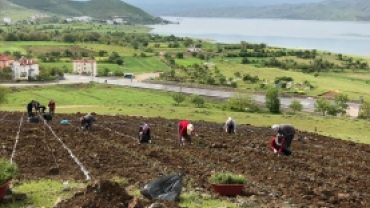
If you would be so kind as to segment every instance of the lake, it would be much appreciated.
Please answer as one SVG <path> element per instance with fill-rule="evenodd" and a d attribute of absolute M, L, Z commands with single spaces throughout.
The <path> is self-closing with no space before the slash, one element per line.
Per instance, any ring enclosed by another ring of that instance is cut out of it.
<path fill-rule="evenodd" d="M 314 49 L 322 50 L 339 53 L 370 56 L 370 22 L 345 22 L 323 21 L 289 20 L 261 19 L 239 19 L 217 18 L 199 18 L 177 17 L 161 17 L 167 20 L 179 22 L 181 24 L 159 25 L 155 25 L 149 26 L 154 29 L 150 33 L 188 37 L 204 39 L 209 39 L 224 43 L 236 43 L 243 41 L 257 43 L 265 43 L 272 46 L 291 48 Z"/>

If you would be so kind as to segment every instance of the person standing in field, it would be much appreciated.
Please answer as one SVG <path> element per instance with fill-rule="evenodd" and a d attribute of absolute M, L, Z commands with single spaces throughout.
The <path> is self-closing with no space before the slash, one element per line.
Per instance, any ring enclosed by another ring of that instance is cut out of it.
<path fill-rule="evenodd" d="M 49 109 L 49 111 L 50 115 L 54 115 L 55 111 L 56 104 L 55 103 L 53 100 L 50 100 L 48 105 Z"/>
<path fill-rule="evenodd" d="M 284 138 L 286 142 L 285 143 L 285 148 L 289 149 L 291 145 L 292 141 L 294 138 L 295 133 L 295 129 L 292 125 L 288 124 L 274 124 L 272 127 L 273 130 L 279 134 Z"/>
<path fill-rule="evenodd" d="M 149 128 L 148 124 L 144 124 L 143 126 L 140 126 L 138 135 L 139 139 L 139 143 L 151 143 L 150 126 Z"/>
<path fill-rule="evenodd" d="M 227 133 L 231 134 L 235 133 L 236 127 L 236 123 L 230 116 L 226 121 L 224 128 Z"/>
<path fill-rule="evenodd" d="M 191 135 L 195 133 L 195 130 L 193 124 L 186 120 L 181 120 L 179 123 L 178 128 L 178 132 L 179 138 L 178 136 L 179 147 L 184 146 L 184 143 L 187 143 L 192 144 L 192 140 Z"/>

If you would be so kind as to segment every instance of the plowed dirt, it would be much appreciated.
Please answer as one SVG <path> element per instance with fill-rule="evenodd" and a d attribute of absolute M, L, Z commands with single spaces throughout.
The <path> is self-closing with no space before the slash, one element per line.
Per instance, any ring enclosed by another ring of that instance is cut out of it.
<path fill-rule="evenodd" d="M 134 184 L 140 187 L 149 181 L 161 175 L 181 172 L 186 174 L 184 181 L 185 186 L 203 192 L 211 193 L 211 188 L 207 180 L 210 175 L 217 171 L 228 171 L 245 175 L 249 182 L 244 191 L 242 198 L 247 200 L 254 194 L 258 203 L 270 207 L 275 207 L 288 201 L 292 203 L 297 207 L 334 207 L 343 208 L 370 207 L 370 181 L 368 177 L 370 170 L 370 146 L 336 139 L 306 132 L 299 132 L 292 144 L 292 157 L 277 157 L 269 150 L 269 142 L 274 133 L 268 128 L 261 128 L 240 125 L 236 135 L 228 135 L 221 130 L 222 124 L 209 123 L 201 121 L 193 122 L 199 136 L 193 138 L 194 144 L 179 150 L 177 143 L 177 120 L 168 120 L 161 118 L 153 118 L 118 116 L 98 116 L 98 121 L 90 133 L 82 132 L 75 123 L 69 124 L 50 123 L 50 126 L 95 178 L 110 178 L 114 176 L 126 177 L 130 184 Z M 19 178 L 31 179 L 38 178 L 62 178 L 85 179 L 79 167 L 72 159 L 68 153 L 43 124 L 23 124 L 14 160 L 20 166 L 20 173 Z M 1 125 L 3 149 L 2 157 L 10 156 L 10 150 L 13 145 L 18 125 L 18 123 Z M 154 144 L 138 144 L 136 138 L 139 127 L 144 121 L 150 125 Z M 56 116 L 54 120 L 65 118 L 78 121 L 79 116 L 75 115 Z M 58 174 L 49 174 L 52 166 L 59 166 Z M 214 148 L 214 144 L 227 148 Z M 300 136 L 308 138 L 303 140 L 297 140 Z M 12 118 L 21 118 L 21 113 Z"/>

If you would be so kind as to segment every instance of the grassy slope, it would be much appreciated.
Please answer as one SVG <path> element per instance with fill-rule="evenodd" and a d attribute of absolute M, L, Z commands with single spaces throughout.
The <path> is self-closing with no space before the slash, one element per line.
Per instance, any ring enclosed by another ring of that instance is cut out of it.
<path fill-rule="evenodd" d="M 128 16 L 136 18 L 142 20 L 151 20 L 153 17 L 142 10 L 138 8 L 125 3 L 119 0 L 94 0 L 81 2 L 77 1 L 53 0 L 34 0 L 30 1 L 18 0 L 8 0 L 11 2 L 18 5 L 28 8 L 36 10 L 45 11 L 63 16 L 92 16 L 96 18 L 109 18 L 113 16 Z"/>
<path fill-rule="evenodd" d="M 217 122 L 221 124 L 227 117 L 231 116 L 239 123 L 247 123 L 258 126 L 269 126 L 275 123 L 290 123 L 294 125 L 300 130 L 313 131 L 317 126 L 319 133 L 343 139 L 348 139 L 370 144 L 370 136 L 369 121 L 354 121 L 350 119 L 332 118 L 328 118 L 317 116 L 299 115 L 295 116 L 267 115 L 231 112 L 220 110 L 220 104 L 212 102 L 208 102 L 205 108 L 196 108 L 190 103 L 189 99 L 179 107 L 174 102 L 167 92 L 163 92 L 125 88 L 110 86 L 111 88 L 101 85 L 90 88 L 78 88 L 70 86 L 58 86 L 46 88 L 38 88 L 22 89 L 18 92 L 11 93 L 8 99 L 8 103 L 1 106 L 0 110 L 16 111 L 25 111 L 26 105 L 30 100 L 34 99 L 44 104 L 50 99 L 55 99 L 57 106 L 57 112 L 90 112 L 92 111 L 102 113 L 149 116 L 151 117 L 160 116 L 173 119 L 179 119 L 202 120 Z M 143 106 L 137 105 L 142 103 Z"/>
<path fill-rule="evenodd" d="M 319 3 L 303 4 L 284 4 L 269 6 L 255 8 L 247 7 L 216 9 L 208 11 L 196 11 L 190 12 L 185 16 L 197 16 L 220 17 L 266 18 L 300 19 L 319 20 L 340 20 L 344 21 L 348 20 L 353 21 L 366 21 L 370 20 L 370 2 L 366 0 L 346 0 L 338 1 L 332 0 Z"/>
<path fill-rule="evenodd" d="M 30 16 L 40 13 L 39 11 L 28 8 L 27 8 L 13 4 L 6 0 L 0 0 L 0 17 L 11 17 L 12 19 L 12 21 L 23 20 L 21 19 L 26 19 Z M 2 24 L 2 20 L 1 18 L 1 22 Z"/>

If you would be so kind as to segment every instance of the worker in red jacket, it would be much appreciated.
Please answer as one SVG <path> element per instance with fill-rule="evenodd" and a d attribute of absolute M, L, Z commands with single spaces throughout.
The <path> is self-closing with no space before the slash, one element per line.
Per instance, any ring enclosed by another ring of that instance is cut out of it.
<path fill-rule="evenodd" d="M 191 135 L 194 134 L 194 129 L 195 131 L 193 124 L 186 120 L 183 120 L 179 122 L 178 130 L 179 136 L 178 140 L 179 142 L 179 146 L 184 146 L 184 144 L 185 142 L 191 144 L 192 144 L 192 140 Z"/>
<path fill-rule="evenodd" d="M 290 147 L 295 135 L 295 130 L 294 126 L 293 126 L 289 124 L 274 124 L 272 127 L 273 130 L 279 134 L 283 136 L 286 142 L 285 143 L 285 148 L 290 149 Z"/>
<path fill-rule="evenodd" d="M 54 115 L 55 111 L 55 106 L 56 108 L 55 102 L 52 100 L 50 100 L 48 105 L 49 109 L 49 113 L 52 115 Z"/>
<path fill-rule="evenodd" d="M 282 152 L 283 154 L 288 156 L 291 155 L 291 151 L 287 148 L 285 147 L 286 141 L 286 140 L 283 135 L 280 135 L 273 137 L 271 141 L 270 142 L 270 147 L 274 152 L 275 153 L 279 156 L 280 156 Z"/>

